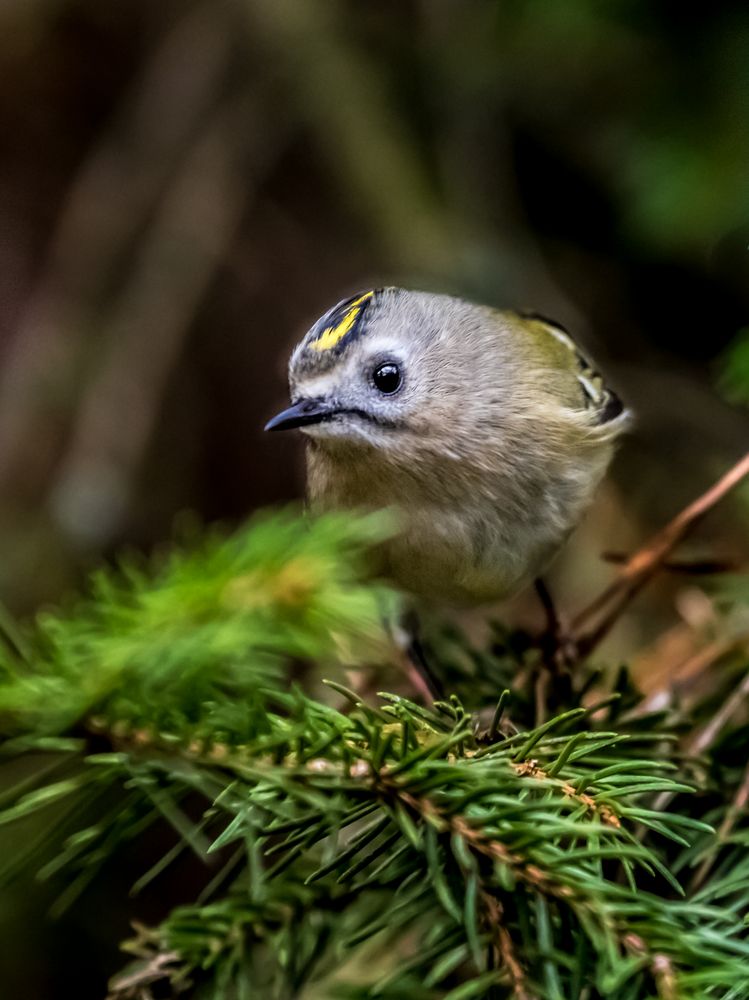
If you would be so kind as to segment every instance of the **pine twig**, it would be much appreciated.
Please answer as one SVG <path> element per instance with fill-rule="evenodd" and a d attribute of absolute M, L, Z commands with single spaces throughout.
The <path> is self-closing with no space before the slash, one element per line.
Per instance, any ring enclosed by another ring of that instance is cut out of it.
<path fill-rule="evenodd" d="M 440 809 L 431 799 L 411 793 L 380 775 L 380 789 L 402 802 L 409 810 L 425 820 L 434 824 L 440 829 L 458 837 L 474 855 L 486 858 L 493 863 L 498 863 L 510 869 L 517 879 L 549 898 L 558 899 L 574 907 L 587 908 L 586 901 L 578 897 L 573 889 L 557 878 L 552 871 L 543 871 L 518 853 L 511 850 L 499 840 L 486 834 L 481 828 L 473 825 L 465 816 L 458 814 L 449 814 Z"/>
<path fill-rule="evenodd" d="M 671 960 L 664 953 L 659 953 L 653 956 L 652 967 L 659 999 L 662 1000 L 679 1000 L 678 987 L 675 972 Z"/>
<path fill-rule="evenodd" d="M 500 967 L 506 970 L 512 993 L 513 1000 L 537 1000 L 536 996 L 529 993 L 526 988 L 526 977 L 521 963 L 516 953 L 515 945 L 503 919 L 504 915 L 502 904 L 491 893 L 483 892 L 482 899 L 487 915 L 487 920 L 495 937 L 495 959 Z"/>
<path fill-rule="evenodd" d="M 671 552 L 695 526 L 702 517 L 749 474 L 749 451 L 708 490 L 685 508 L 679 514 L 627 560 L 615 581 L 601 592 L 573 621 L 573 633 L 580 655 L 587 655 L 604 639 L 625 608 L 662 566 Z"/>

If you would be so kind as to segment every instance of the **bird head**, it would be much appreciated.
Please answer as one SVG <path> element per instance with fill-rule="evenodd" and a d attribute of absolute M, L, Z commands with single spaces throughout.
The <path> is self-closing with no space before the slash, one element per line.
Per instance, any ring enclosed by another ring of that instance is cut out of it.
<path fill-rule="evenodd" d="M 292 354 L 289 371 L 292 405 L 270 420 L 265 430 L 299 429 L 322 444 L 355 443 L 377 447 L 391 447 L 397 442 L 417 438 L 421 441 L 446 435 L 464 421 L 467 402 L 481 385 L 481 372 L 471 355 L 480 345 L 482 327 L 487 326 L 488 310 L 451 297 L 392 288 L 364 292 L 340 302 L 315 323 Z M 495 373 L 492 391 L 497 392 L 497 378 Z"/>

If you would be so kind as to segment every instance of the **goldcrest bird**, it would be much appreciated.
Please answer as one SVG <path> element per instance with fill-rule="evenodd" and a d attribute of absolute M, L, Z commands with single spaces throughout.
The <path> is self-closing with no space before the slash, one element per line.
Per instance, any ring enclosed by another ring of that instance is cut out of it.
<path fill-rule="evenodd" d="M 611 458 L 615 441 L 627 425 L 627 412 L 562 326 L 540 317 L 493 309 L 448 296 L 386 287 L 343 300 L 314 325 L 294 351 L 288 367 L 292 405 L 268 422 L 266 430 L 298 428 L 307 436 L 308 489 L 313 508 L 393 509 L 399 531 L 384 548 L 384 571 L 400 588 L 434 604 L 478 605 L 510 597 L 541 574 L 587 508 Z"/>

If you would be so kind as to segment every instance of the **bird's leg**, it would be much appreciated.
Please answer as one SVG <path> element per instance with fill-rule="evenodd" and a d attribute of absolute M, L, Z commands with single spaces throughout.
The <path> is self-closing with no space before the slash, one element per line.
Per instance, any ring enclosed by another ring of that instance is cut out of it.
<path fill-rule="evenodd" d="M 550 682 L 559 675 L 561 665 L 559 656 L 561 625 L 551 593 L 543 580 L 539 577 L 534 582 L 534 587 L 543 609 L 546 621 L 545 627 L 538 638 L 541 655 L 541 662 L 533 673 L 533 685 L 535 704 L 535 717 L 537 726 L 546 723 Z"/>
<path fill-rule="evenodd" d="M 430 665 L 421 640 L 418 618 L 414 612 L 407 612 L 402 621 L 402 630 L 405 640 L 402 645 L 414 685 L 424 694 L 426 700 L 438 700 L 444 697 L 444 690 Z"/>
<path fill-rule="evenodd" d="M 542 606 L 546 621 L 545 629 L 541 634 L 539 641 L 544 660 L 553 675 L 571 667 L 578 659 L 576 646 L 573 638 L 568 628 L 558 613 L 554 600 L 544 580 L 538 577 L 534 582 L 534 586 Z"/>

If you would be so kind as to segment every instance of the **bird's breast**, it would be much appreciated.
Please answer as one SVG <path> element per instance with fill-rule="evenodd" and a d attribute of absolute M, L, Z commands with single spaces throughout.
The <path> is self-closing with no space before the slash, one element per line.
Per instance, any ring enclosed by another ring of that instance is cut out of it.
<path fill-rule="evenodd" d="M 456 605 L 479 605 L 510 597 L 542 573 L 581 515 L 606 466 L 600 455 L 586 465 L 578 459 L 566 469 L 545 464 L 541 476 L 521 480 L 516 469 L 510 476 L 500 469 L 490 476 L 483 467 L 469 468 L 465 462 L 453 464 L 446 460 L 434 466 L 396 466 L 372 453 L 364 460 L 355 455 L 338 455 L 313 447 L 308 459 L 308 483 L 312 504 L 324 509 L 392 509 L 399 521 L 399 532 L 382 547 L 385 572 L 398 586 L 427 600 Z"/>
<path fill-rule="evenodd" d="M 536 524 L 524 522 L 520 505 L 506 497 L 504 502 L 474 489 L 468 483 L 462 488 L 458 477 L 436 477 L 425 490 L 416 482 L 396 475 L 372 461 L 365 470 L 350 462 L 339 461 L 313 450 L 308 464 L 308 487 L 313 506 L 322 509 L 393 510 L 399 523 L 399 530 L 380 550 L 383 572 L 401 588 L 427 600 L 459 606 L 483 604 L 509 597 L 532 579 L 549 557 L 560 537 L 556 528 L 552 538 L 541 537 Z"/>

